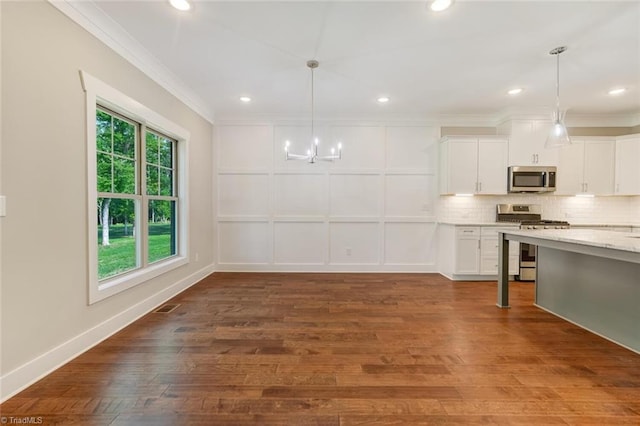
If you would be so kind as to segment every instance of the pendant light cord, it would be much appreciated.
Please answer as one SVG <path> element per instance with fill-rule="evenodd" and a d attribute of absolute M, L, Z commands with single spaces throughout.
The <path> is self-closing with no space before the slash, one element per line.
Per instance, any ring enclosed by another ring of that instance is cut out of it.
<path fill-rule="evenodd" d="M 556 56 L 557 63 L 556 72 L 556 113 L 557 117 L 556 120 L 560 121 L 560 73 L 559 68 L 560 70 L 559 60 L 560 54 L 564 52 L 568 48 L 565 46 L 561 46 L 551 50 L 549 53 Z"/>
<path fill-rule="evenodd" d="M 560 55 L 561 51 L 556 54 L 557 58 L 557 81 L 556 85 L 557 93 L 557 109 L 556 113 L 557 113 L 558 120 L 560 120 L 560 84 L 559 63 Z"/>
<path fill-rule="evenodd" d="M 312 150 L 315 146 L 314 141 L 315 136 L 314 125 L 314 67 L 311 67 L 311 136 Z"/>

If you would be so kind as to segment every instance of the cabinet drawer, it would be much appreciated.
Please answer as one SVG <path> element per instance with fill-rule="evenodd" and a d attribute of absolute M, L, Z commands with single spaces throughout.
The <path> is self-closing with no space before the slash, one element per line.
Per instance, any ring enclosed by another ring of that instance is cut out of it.
<path fill-rule="evenodd" d="M 484 275 L 496 275 L 498 272 L 498 256 L 485 256 L 483 255 L 481 259 L 480 266 L 480 273 Z M 509 275 L 515 275 L 519 274 L 519 258 L 516 256 L 509 256 Z"/>
<path fill-rule="evenodd" d="M 499 241 L 497 237 L 491 237 L 483 236 L 481 239 L 481 250 L 482 256 L 493 256 L 497 257 L 499 254 Z M 509 248 L 509 256 L 519 256 L 519 243 L 514 241 L 510 241 Z"/>
<path fill-rule="evenodd" d="M 499 232 L 506 232 L 514 230 L 518 230 L 519 226 L 505 227 L 487 226 L 483 226 L 481 230 L 481 235 L 484 236 L 492 236 L 497 238 Z"/>
<path fill-rule="evenodd" d="M 471 236 L 479 237 L 480 235 L 480 227 L 478 227 L 456 226 L 456 236 L 461 237 L 473 237 Z"/>

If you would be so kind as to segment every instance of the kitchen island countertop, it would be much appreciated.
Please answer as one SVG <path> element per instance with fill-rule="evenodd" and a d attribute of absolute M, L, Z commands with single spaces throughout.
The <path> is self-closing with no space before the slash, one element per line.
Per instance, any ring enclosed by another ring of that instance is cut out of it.
<path fill-rule="evenodd" d="M 527 237 L 551 241 L 569 243 L 593 247 L 597 247 L 617 250 L 640 253 L 640 233 L 621 232 L 604 230 L 582 229 L 553 229 L 525 230 L 515 229 L 507 232 L 515 236 Z"/>

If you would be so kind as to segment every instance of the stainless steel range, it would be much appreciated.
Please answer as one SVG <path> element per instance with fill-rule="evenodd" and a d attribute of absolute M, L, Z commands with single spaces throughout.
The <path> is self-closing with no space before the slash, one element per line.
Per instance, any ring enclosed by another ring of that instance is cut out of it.
<path fill-rule="evenodd" d="M 496 221 L 499 222 L 520 223 L 520 229 L 566 229 L 570 228 L 570 224 L 565 221 L 549 220 L 543 220 L 540 205 L 517 204 L 497 204 Z M 535 281 L 536 271 L 536 255 L 537 247 L 533 245 L 525 243 L 520 243 L 519 270 L 519 274 L 515 278 L 520 281 Z"/>

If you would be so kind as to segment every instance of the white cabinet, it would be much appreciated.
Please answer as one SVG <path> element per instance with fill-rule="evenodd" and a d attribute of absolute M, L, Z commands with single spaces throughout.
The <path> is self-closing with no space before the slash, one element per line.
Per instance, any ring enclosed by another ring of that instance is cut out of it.
<path fill-rule="evenodd" d="M 614 191 L 616 195 L 640 195 L 640 134 L 623 136 L 616 139 L 615 162 L 615 180 Z"/>
<path fill-rule="evenodd" d="M 499 231 L 505 230 L 505 228 L 489 227 L 481 227 L 481 237 L 480 250 L 481 254 L 480 271 L 480 275 L 494 275 L 498 273 L 499 243 Z M 509 275 L 515 275 L 519 274 L 519 243 L 512 241 L 509 248 Z"/>
<path fill-rule="evenodd" d="M 572 138 L 572 145 L 559 149 L 559 158 L 557 176 L 557 195 L 575 195 L 579 194 L 608 195 L 613 194 L 614 182 L 615 141 L 610 138 L 589 138 L 582 139 Z"/>
<path fill-rule="evenodd" d="M 509 135 L 508 165 L 513 166 L 540 165 L 538 166 L 556 166 L 558 163 L 558 149 L 549 149 L 544 147 L 549 130 L 550 132 L 551 121 L 547 120 L 513 120 L 500 127 L 500 132 Z"/>
<path fill-rule="evenodd" d="M 498 271 L 499 245 L 498 232 L 508 228 L 502 228 L 491 226 L 456 226 L 454 250 L 455 250 L 454 274 L 465 275 L 496 275 Z M 512 242 L 510 245 L 509 260 L 509 275 L 517 275 L 519 272 L 519 243 Z"/>
<path fill-rule="evenodd" d="M 508 142 L 506 138 L 494 137 L 483 137 L 458 136 L 443 138 L 440 145 L 440 194 L 507 194 L 507 168 Z"/>
<path fill-rule="evenodd" d="M 480 261 L 480 227 L 474 227 L 460 226 L 456 228 L 455 253 L 455 261 L 454 272 L 457 274 L 478 274 Z"/>

